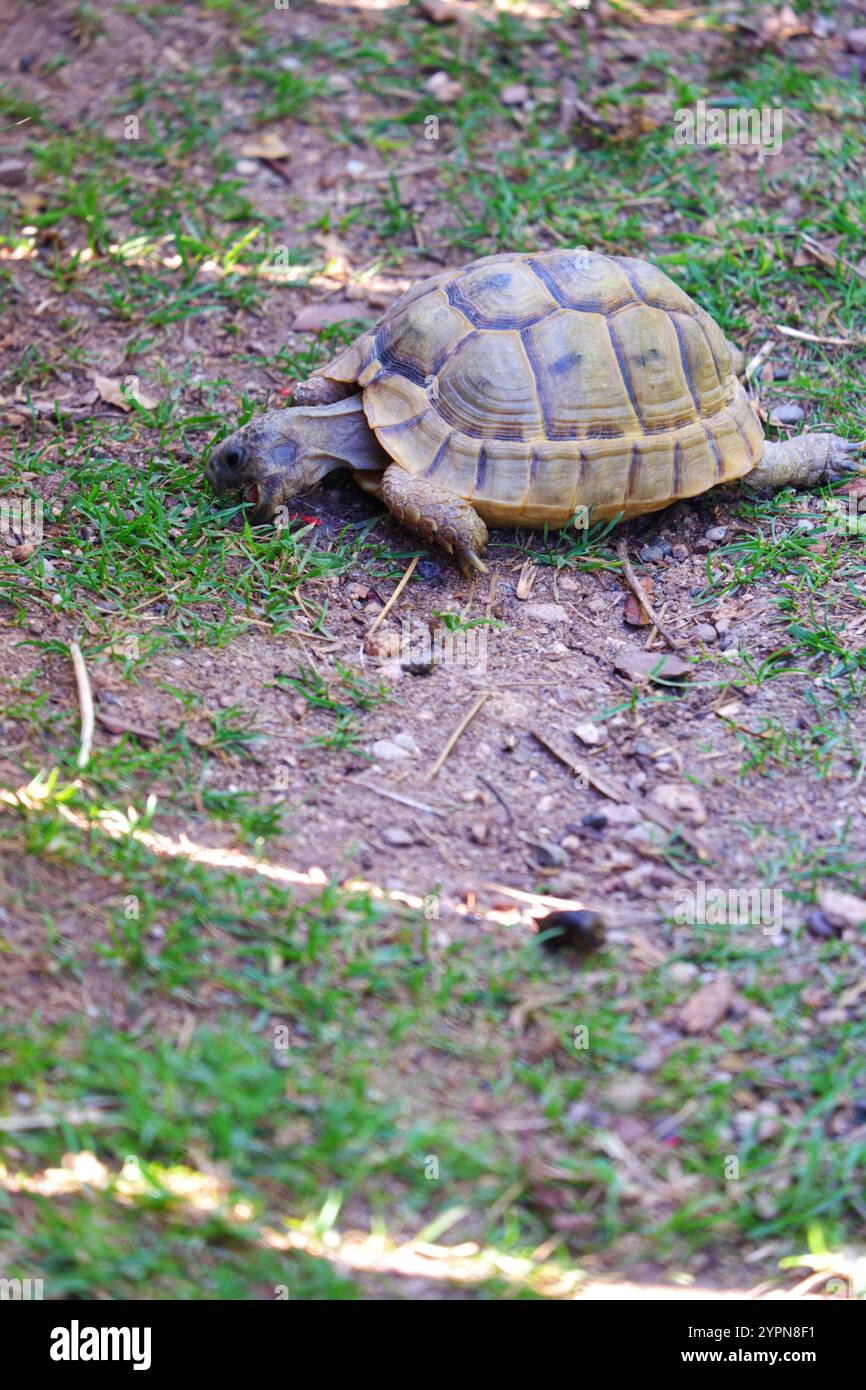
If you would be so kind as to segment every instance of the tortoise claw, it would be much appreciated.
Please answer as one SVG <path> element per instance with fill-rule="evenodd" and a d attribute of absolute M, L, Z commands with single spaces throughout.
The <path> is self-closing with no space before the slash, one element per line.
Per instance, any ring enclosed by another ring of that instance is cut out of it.
<path fill-rule="evenodd" d="M 488 574 L 489 570 L 474 550 L 468 549 L 459 551 L 457 558 L 464 577 L 471 578 L 474 572 L 481 574 Z"/>
<path fill-rule="evenodd" d="M 852 456 L 860 453 L 866 446 L 866 441 L 861 442 L 845 440 L 836 438 L 831 446 L 827 461 L 827 475 L 830 482 L 848 473 L 856 473 L 860 471 L 864 461 Z"/>

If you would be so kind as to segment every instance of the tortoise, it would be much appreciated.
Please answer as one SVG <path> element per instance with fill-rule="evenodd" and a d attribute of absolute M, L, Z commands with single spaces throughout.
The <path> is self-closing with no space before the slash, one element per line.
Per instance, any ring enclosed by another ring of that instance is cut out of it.
<path fill-rule="evenodd" d="M 455 555 L 465 574 L 487 571 L 481 557 L 489 525 L 562 528 L 577 517 L 599 520 L 634 517 L 746 476 L 757 486 L 814 485 L 857 467 L 850 456 L 860 447 L 829 433 L 805 434 L 784 443 L 766 443 L 760 421 L 736 373 L 737 354 L 711 316 L 659 269 L 644 260 L 577 249 L 487 256 L 420 282 L 395 302 L 379 321 L 296 389 L 292 407 L 266 412 L 221 442 L 205 467 L 216 492 L 240 491 L 259 522 L 335 468 L 348 466 L 363 489 L 378 495 L 400 523 Z"/>

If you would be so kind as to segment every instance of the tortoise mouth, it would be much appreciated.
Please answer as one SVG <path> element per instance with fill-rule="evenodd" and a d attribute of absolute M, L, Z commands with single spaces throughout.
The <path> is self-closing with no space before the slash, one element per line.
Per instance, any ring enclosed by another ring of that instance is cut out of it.
<path fill-rule="evenodd" d="M 243 491 L 243 500 L 258 509 L 261 505 L 261 491 L 259 485 L 255 482 L 247 485 Z"/>

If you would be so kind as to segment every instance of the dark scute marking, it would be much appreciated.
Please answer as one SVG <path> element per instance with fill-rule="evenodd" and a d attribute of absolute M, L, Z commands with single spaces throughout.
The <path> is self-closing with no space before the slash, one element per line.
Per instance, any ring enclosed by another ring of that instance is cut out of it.
<path fill-rule="evenodd" d="M 551 426 L 552 414 L 546 390 L 544 372 L 539 362 L 529 334 L 521 331 L 520 338 L 533 375 L 534 384 L 536 397 L 545 430 L 549 434 Z"/>
<path fill-rule="evenodd" d="M 274 446 L 271 451 L 271 456 L 274 463 L 287 468 L 296 463 L 300 450 L 300 444 L 294 440 L 286 440 Z"/>
<path fill-rule="evenodd" d="M 625 353 L 620 342 L 614 324 L 607 318 L 607 326 L 610 339 L 628 396 L 636 416 L 642 427 L 646 428 L 640 410 L 635 393 Z M 648 432 L 662 432 L 657 430 Z"/>
<path fill-rule="evenodd" d="M 463 314 L 476 329 L 481 323 L 481 317 L 471 304 L 466 301 L 456 284 L 452 283 L 446 286 L 446 294 L 449 304 Z"/>
<path fill-rule="evenodd" d="M 624 501 L 628 501 L 632 494 L 637 481 L 640 465 L 640 450 L 638 445 L 633 445 L 626 482 Z"/>
<path fill-rule="evenodd" d="M 551 427 L 547 432 L 548 440 L 557 442 L 583 440 L 605 440 L 622 438 L 625 432 L 620 429 L 613 427 L 588 431 L 580 431 L 574 427 L 568 428 Z"/>
<path fill-rule="evenodd" d="M 479 450 L 477 461 L 475 485 L 475 491 L 480 492 L 483 488 L 485 484 L 487 465 L 487 453 L 486 446 L 482 444 Z"/>
<path fill-rule="evenodd" d="M 552 375 L 561 376 L 566 374 L 579 366 L 583 361 L 583 355 L 577 352 L 570 350 L 560 356 L 551 364 L 550 371 Z"/>
<path fill-rule="evenodd" d="M 619 257 L 608 258 L 614 262 L 626 277 L 637 300 L 643 303 L 650 303 L 646 299 L 640 287 L 633 270 L 625 263 L 623 258 Z"/>
<path fill-rule="evenodd" d="M 497 292 L 509 287 L 512 281 L 511 275 L 506 272 L 497 272 L 489 275 L 479 282 L 474 286 L 475 292 L 486 291 L 492 291 Z"/>
<path fill-rule="evenodd" d="M 571 300 L 557 284 L 547 268 L 530 259 L 527 264 L 560 306 L 574 311 L 605 314 L 634 303 L 632 298 L 621 299 L 609 309 L 604 303 L 601 298 L 597 296 L 579 300 Z"/>
<path fill-rule="evenodd" d="M 442 351 L 432 364 L 431 375 L 438 376 L 449 361 L 458 353 L 462 351 L 479 336 L 477 330 L 474 330 L 463 338 Z"/>
<path fill-rule="evenodd" d="M 639 356 L 637 360 L 640 366 L 644 367 L 664 361 L 664 357 L 661 351 L 656 348 L 651 348 L 648 352 Z"/>
<path fill-rule="evenodd" d="M 705 426 L 705 431 L 707 442 L 716 465 L 716 477 L 720 479 L 723 475 L 724 469 L 722 457 L 716 439 L 710 430 Z"/>
<path fill-rule="evenodd" d="M 453 284 L 447 287 L 447 295 L 450 305 L 459 310 L 475 329 L 482 328 L 508 331 L 534 325 L 557 311 L 555 306 L 550 306 L 535 314 L 523 318 L 511 315 L 488 315 L 474 306 Z"/>
<path fill-rule="evenodd" d="M 440 396 L 433 404 L 436 411 L 452 428 L 471 438 L 483 439 L 492 437 L 507 440 L 521 440 L 525 437 L 522 428 L 519 424 L 511 428 L 498 431 L 488 428 L 484 428 L 465 420 L 455 411 L 451 405 Z"/>
<path fill-rule="evenodd" d="M 700 316 L 696 314 L 693 316 L 699 325 L 704 336 L 710 356 L 713 362 L 719 385 L 721 385 L 722 379 L 722 372 L 720 368 L 719 361 L 714 350 L 710 337 Z"/>
<path fill-rule="evenodd" d="M 442 442 L 437 450 L 433 459 L 425 471 L 423 476 L 428 477 L 432 476 L 439 468 L 444 460 L 450 444 L 452 436 L 448 435 Z"/>
<path fill-rule="evenodd" d="M 646 296 L 642 291 L 631 268 L 623 263 L 623 257 L 610 257 L 619 267 L 626 276 L 633 291 L 640 302 L 650 307 L 662 310 L 670 315 L 676 313 L 684 313 L 700 322 L 700 314 L 699 307 L 693 304 L 678 304 L 672 305 L 656 298 Z"/>
<path fill-rule="evenodd" d="M 532 449 L 530 455 L 530 464 L 529 483 L 530 489 L 535 482 L 537 477 L 540 464 L 538 453 L 535 449 Z"/>
<path fill-rule="evenodd" d="M 400 433 L 415 427 L 424 417 L 427 411 L 422 412 L 404 421 L 388 425 L 376 427 L 378 432 L 385 433 Z"/>
<path fill-rule="evenodd" d="M 673 459 L 672 496 L 675 498 L 681 496 L 681 445 L 679 441 L 674 444 Z"/>
<path fill-rule="evenodd" d="M 561 307 L 570 307 L 568 301 L 547 269 L 534 260 L 529 258 L 527 265 Z"/>
<path fill-rule="evenodd" d="M 401 360 L 391 349 L 387 348 L 378 354 L 383 370 L 387 372 L 400 375 L 417 385 L 424 386 L 426 379 L 426 374 L 413 364 Z"/>
<path fill-rule="evenodd" d="M 738 420 L 734 420 L 735 427 L 740 438 L 749 457 L 753 457 L 753 447 L 742 428 Z"/>
<path fill-rule="evenodd" d="M 673 325 L 677 339 L 682 370 L 690 395 L 697 411 L 700 412 L 700 404 L 692 372 L 688 361 L 687 346 L 681 327 L 675 314 L 671 314 L 670 321 Z"/>

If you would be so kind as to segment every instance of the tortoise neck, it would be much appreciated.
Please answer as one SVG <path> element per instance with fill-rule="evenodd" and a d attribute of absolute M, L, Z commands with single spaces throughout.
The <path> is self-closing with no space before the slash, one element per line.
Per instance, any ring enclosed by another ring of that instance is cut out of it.
<path fill-rule="evenodd" d="M 308 442 L 304 452 L 307 469 L 323 477 L 334 468 L 346 465 L 356 470 L 382 471 L 391 462 L 367 423 L 360 392 L 347 398 L 330 405 L 291 407 L 292 422 L 303 423 Z"/>

